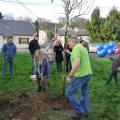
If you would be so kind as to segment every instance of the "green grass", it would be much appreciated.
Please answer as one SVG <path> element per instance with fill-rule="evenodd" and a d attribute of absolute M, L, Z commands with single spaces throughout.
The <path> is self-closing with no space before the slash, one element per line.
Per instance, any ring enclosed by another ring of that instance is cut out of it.
<path fill-rule="evenodd" d="M 107 58 L 103 58 L 91 57 L 91 63 L 93 72 L 93 76 L 91 81 L 90 84 L 90 109 L 91 113 L 89 118 L 87 119 L 90 120 L 120 120 L 120 88 L 116 88 L 114 84 L 114 81 L 112 81 L 110 85 L 106 86 L 104 86 L 105 82 L 107 79 L 110 72 L 111 67 L 111 63 Z M 27 54 L 17 54 L 16 58 L 15 59 L 15 77 L 13 78 L 11 78 L 9 74 L 9 69 L 7 72 L 7 76 L 4 78 L 1 77 L 1 74 L 0 77 L 0 95 L 2 95 L 6 94 L 10 92 L 21 91 L 32 91 L 36 89 L 36 85 L 32 83 L 30 78 L 31 72 L 31 56 Z M 52 74 L 49 80 L 50 81 L 50 85 L 48 88 L 50 92 L 54 94 L 58 94 L 62 95 L 62 87 L 64 71 L 59 74 L 56 72 L 56 68 L 55 64 L 53 64 L 52 69 Z M 0 66 L 0 71 L 2 70 L 2 66 L 3 62 L 2 56 L 0 56 Z M 120 80 L 120 75 L 118 77 Z"/>

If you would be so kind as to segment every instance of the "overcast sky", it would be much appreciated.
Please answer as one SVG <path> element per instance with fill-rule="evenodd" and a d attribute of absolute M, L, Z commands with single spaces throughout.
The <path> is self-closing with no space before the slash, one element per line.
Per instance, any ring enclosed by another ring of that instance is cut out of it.
<path fill-rule="evenodd" d="M 54 22 L 57 22 L 59 16 L 63 16 L 63 12 L 64 12 L 62 8 L 60 0 L 54 0 L 54 2 L 55 3 L 51 4 L 51 0 L 19 0 L 20 2 L 24 3 L 24 6 L 24 7 L 22 5 L 17 2 L 17 0 L 0 0 L 0 12 L 2 12 L 4 14 L 10 14 L 14 16 L 15 17 L 21 16 L 32 17 L 34 19 L 36 19 L 38 17 L 43 17 L 48 19 Z M 89 20 L 92 11 L 98 6 L 100 9 L 101 15 L 102 17 L 106 17 L 110 10 L 114 5 L 119 11 L 120 9 L 119 4 L 120 6 L 120 0 L 95 0 L 95 3 L 93 5 L 91 10 L 88 15 L 80 16 L 86 18 L 88 18 Z M 26 10 L 26 8 L 23 8 L 26 7 L 30 10 Z M 34 4 L 31 4 L 32 3 Z"/>

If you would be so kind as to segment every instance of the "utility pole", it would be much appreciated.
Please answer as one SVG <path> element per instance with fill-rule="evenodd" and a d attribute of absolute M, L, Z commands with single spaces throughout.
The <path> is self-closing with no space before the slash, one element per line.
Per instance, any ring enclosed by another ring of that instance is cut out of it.
<path fill-rule="evenodd" d="M 56 27 L 56 22 L 55 25 L 55 33 L 54 33 L 56 37 L 56 30 L 57 32 Z"/>

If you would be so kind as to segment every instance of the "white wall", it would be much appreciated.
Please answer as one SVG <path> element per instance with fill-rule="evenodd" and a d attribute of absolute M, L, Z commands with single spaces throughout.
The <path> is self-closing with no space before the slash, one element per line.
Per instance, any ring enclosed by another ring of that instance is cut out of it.
<path fill-rule="evenodd" d="M 19 44 L 19 37 L 27 37 L 25 38 L 29 37 L 29 43 L 33 38 L 33 36 L 15 36 L 14 35 L 13 40 L 15 44 L 18 49 L 27 49 L 28 48 L 28 44 Z M 7 36 L 6 39 L 5 37 L 3 41 L 3 37 L 4 36 L 0 35 L 0 48 L 2 48 L 3 44 L 5 44 L 7 41 Z"/>
<path fill-rule="evenodd" d="M 31 41 L 33 38 L 33 36 L 15 36 L 14 35 L 13 40 L 15 44 L 18 49 L 27 49 L 29 44 L 19 44 L 19 37 L 27 37 L 25 38 L 29 37 L 29 41 Z"/>
<path fill-rule="evenodd" d="M 41 30 L 39 32 L 39 44 L 41 45 L 45 43 L 46 41 L 47 43 L 47 35 L 45 31 Z"/>
<path fill-rule="evenodd" d="M 3 44 L 3 37 L 4 36 L 0 35 L 0 48 L 2 48 Z"/>

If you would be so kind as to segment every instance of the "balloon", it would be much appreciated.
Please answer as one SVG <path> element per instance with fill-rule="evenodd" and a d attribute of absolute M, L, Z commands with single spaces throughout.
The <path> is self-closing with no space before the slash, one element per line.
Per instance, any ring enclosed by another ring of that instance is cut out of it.
<path fill-rule="evenodd" d="M 103 57 L 106 56 L 106 52 L 107 53 L 105 49 L 101 49 L 103 50 L 99 51 L 98 55 L 99 57 Z"/>
<path fill-rule="evenodd" d="M 96 51 L 99 51 L 103 49 L 104 48 L 102 44 L 98 44 L 100 45 L 97 45 L 96 49 L 98 50 Z"/>
<path fill-rule="evenodd" d="M 112 49 L 108 49 L 107 52 L 108 55 L 112 55 L 114 52 L 114 50 Z"/>
<path fill-rule="evenodd" d="M 105 50 L 111 49 L 110 48 L 109 44 L 105 44 L 104 47 Z"/>
<path fill-rule="evenodd" d="M 114 52 L 117 53 L 115 54 L 120 53 L 120 49 L 115 49 Z"/>
<path fill-rule="evenodd" d="M 113 41 L 112 40 L 109 44 L 110 47 L 114 49 L 116 45 L 117 44 Z"/>

